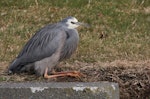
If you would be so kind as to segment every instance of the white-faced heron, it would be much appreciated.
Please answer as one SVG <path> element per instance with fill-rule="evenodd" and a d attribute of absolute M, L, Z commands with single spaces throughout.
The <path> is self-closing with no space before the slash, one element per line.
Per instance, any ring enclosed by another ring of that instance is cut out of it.
<path fill-rule="evenodd" d="M 76 28 L 81 25 L 87 26 L 87 24 L 81 23 L 75 18 L 73 17 L 68 17 L 59 22 L 54 24 L 50 24 L 44 27 L 35 33 L 35 35 L 28 41 L 19 54 L 10 65 L 8 69 L 9 73 L 17 73 L 33 71 L 38 75 L 43 75 L 45 79 L 46 78 L 50 78 L 62 76 L 70 76 L 77 77 L 82 75 L 80 74 L 82 73 L 73 71 L 71 72 L 55 72 L 54 75 L 48 75 L 48 73 L 52 72 L 53 68 L 61 61 L 65 59 L 70 57 L 76 49 L 79 41 L 79 36 L 77 31 Z"/>

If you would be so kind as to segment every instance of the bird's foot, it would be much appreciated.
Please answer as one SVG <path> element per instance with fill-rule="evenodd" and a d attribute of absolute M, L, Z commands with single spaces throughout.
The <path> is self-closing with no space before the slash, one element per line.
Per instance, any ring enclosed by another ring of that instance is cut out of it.
<path fill-rule="evenodd" d="M 73 71 L 61 72 L 54 72 L 53 70 L 52 74 L 54 75 L 48 75 L 48 68 L 46 68 L 44 76 L 44 78 L 51 79 L 49 78 L 54 78 L 68 76 L 78 78 L 85 77 L 85 75 L 77 71 Z"/>

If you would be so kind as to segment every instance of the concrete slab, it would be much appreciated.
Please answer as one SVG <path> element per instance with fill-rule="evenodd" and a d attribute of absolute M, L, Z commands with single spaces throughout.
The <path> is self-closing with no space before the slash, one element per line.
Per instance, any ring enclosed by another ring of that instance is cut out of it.
<path fill-rule="evenodd" d="M 0 99 L 119 99 L 119 88 L 117 83 L 105 82 L 86 82 L 88 83 L 82 82 L 52 82 L 48 83 L 44 82 L 26 82 L 24 83 L 0 83 Z"/>

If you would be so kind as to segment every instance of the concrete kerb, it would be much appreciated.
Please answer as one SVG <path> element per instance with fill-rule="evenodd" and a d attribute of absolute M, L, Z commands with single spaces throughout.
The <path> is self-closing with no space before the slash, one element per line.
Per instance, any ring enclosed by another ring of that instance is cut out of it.
<path fill-rule="evenodd" d="M 107 82 L 69 82 L 48 82 L 50 83 L 42 82 L 34 82 L 16 83 L 7 83 L 2 82 L 4 83 L 0 83 L 0 99 L 119 99 L 119 88 L 117 83 Z"/>

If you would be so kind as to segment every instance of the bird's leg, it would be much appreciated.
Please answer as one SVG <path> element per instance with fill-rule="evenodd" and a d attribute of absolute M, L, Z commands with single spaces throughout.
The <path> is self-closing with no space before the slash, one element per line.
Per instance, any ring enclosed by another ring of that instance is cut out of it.
<path fill-rule="evenodd" d="M 56 75 L 61 74 L 77 74 L 81 76 L 86 76 L 80 72 L 76 71 L 71 71 L 59 72 L 52 71 L 52 74 Z"/>
<path fill-rule="evenodd" d="M 69 76 L 77 78 L 80 78 L 82 76 L 86 76 L 81 73 L 77 71 L 73 71 L 63 72 L 54 72 L 53 70 L 53 75 L 48 75 L 48 68 L 45 69 L 44 78 L 53 78 L 60 77 Z"/>

